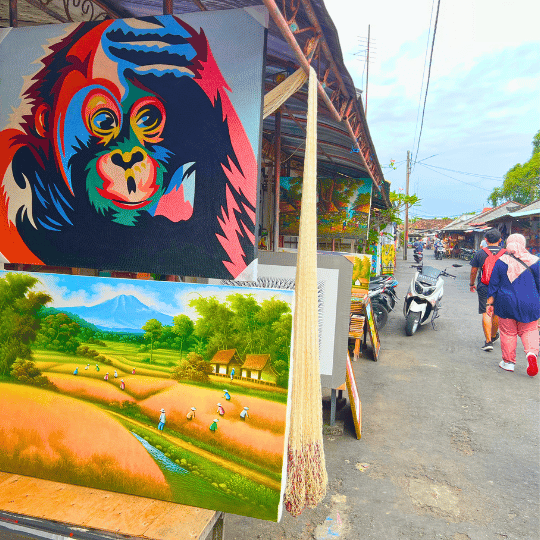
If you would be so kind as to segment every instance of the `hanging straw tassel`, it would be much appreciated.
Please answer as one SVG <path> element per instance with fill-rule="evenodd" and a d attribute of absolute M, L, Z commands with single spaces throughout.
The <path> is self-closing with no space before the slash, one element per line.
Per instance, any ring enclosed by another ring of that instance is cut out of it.
<path fill-rule="evenodd" d="M 294 333 L 293 356 L 293 369 L 291 398 L 292 404 L 288 448 L 287 481 L 284 500 L 286 509 L 294 516 L 299 515 L 305 507 L 314 507 L 325 497 L 328 478 L 326 472 L 322 432 L 322 401 L 319 362 L 317 270 L 316 247 L 317 231 L 316 207 L 317 143 L 317 93 L 315 72 L 311 67 L 309 78 L 306 148 L 304 167 L 295 292 L 295 308 L 293 326 Z"/>

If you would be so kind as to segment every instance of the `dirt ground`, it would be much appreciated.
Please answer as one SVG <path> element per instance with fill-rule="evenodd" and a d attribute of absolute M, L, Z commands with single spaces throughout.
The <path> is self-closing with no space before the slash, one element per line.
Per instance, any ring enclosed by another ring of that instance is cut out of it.
<path fill-rule="evenodd" d="M 426 264 L 441 268 L 460 262 L 464 267 L 450 270 L 458 279 L 445 279 L 444 306 L 434 332 L 430 325 L 422 326 L 413 337 L 405 337 L 402 305 L 413 271 L 399 253 L 397 274 L 400 302 L 380 335 L 382 346 L 378 363 L 364 357 L 353 364 L 362 406 L 363 431 L 361 440 L 356 440 L 348 404 L 338 412 L 338 419 L 345 422 L 344 435 L 327 435 L 324 440 L 329 481 L 327 496 L 321 505 L 294 518 L 285 512 L 281 523 L 277 524 L 228 515 L 225 521 L 225 540 L 373 539 L 378 540 L 538 540 L 540 536 L 538 507 L 540 499 L 539 402 L 540 376 L 528 378 L 523 350 L 519 349 L 516 371 L 510 374 L 499 368 L 500 346 L 497 342 L 493 353 L 480 350 L 484 342 L 476 295 L 468 291 L 469 265 L 462 261 L 435 261 L 432 250 L 425 253 Z"/>

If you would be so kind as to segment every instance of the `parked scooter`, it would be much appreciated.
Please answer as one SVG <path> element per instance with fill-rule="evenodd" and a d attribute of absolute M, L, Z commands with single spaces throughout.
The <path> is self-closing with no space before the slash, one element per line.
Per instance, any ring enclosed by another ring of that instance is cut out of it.
<path fill-rule="evenodd" d="M 422 264 L 423 258 L 423 251 L 421 251 L 416 248 L 415 249 L 413 254 L 414 258 L 414 259 L 417 264 Z"/>
<path fill-rule="evenodd" d="M 435 259 L 438 260 L 442 260 L 446 250 L 442 244 L 436 244 L 435 247 Z"/>
<path fill-rule="evenodd" d="M 377 276 L 371 279 L 369 285 L 369 294 L 375 319 L 379 330 L 384 327 L 388 319 L 388 315 L 394 308 L 398 298 L 395 289 L 398 283 L 392 275 L 386 276 Z"/>
<path fill-rule="evenodd" d="M 420 265 L 412 265 L 411 267 L 417 269 L 412 280 L 405 298 L 403 310 L 406 321 L 405 330 L 407 336 L 411 336 L 415 333 L 419 326 L 424 324 L 431 318 L 431 323 L 434 330 L 435 328 L 434 320 L 439 317 L 439 312 L 444 291 L 444 282 L 443 277 L 451 277 L 455 278 L 456 276 L 446 272 L 446 269 L 442 270 L 433 267 Z M 452 267 L 460 267 L 463 265 L 455 264 Z"/>

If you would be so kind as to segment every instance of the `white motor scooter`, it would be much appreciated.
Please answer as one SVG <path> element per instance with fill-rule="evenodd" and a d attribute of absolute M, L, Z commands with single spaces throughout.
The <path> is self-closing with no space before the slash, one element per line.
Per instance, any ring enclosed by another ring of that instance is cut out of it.
<path fill-rule="evenodd" d="M 431 322 L 433 329 L 435 329 L 434 320 L 439 317 L 439 312 L 444 291 L 444 283 L 443 276 L 456 277 L 443 270 L 428 266 L 418 265 L 413 265 L 412 267 L 417 269 L 409 287 L 405 300 L 403 309 L 406 321 L 405 331 L 407 336 L 412 336 L 416 331 L 419 325 L 425 324 L 431 318 Z M 462 265 L 454 264 L 453 267 L 461 267 Z"/>

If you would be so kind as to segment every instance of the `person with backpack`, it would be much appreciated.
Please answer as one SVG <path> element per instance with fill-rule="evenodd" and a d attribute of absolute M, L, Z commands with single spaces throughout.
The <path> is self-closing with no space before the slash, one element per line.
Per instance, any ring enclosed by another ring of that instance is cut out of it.
<path fill-rule="evenodd" d="M 501 233 L 496 229 L 490 229 L 485 234 L 485 239 L 488 246 L 477 251 L 470 262 L 471 267 L 470 280 L 470 292 L 477 292 L 479 304 L 479 312 L 482 316 L 482 325 L 485 337 L 485 342 L 481 349 L 485 351 L 492 351 L 494 342 L 499 338 L 498 323 L 498 316 L 489 317 L 486 312 L 486 303 L 488 296 L 488 286 L 492 270 L 498 258 L 504 254 L 504 250 L 498 246 L 501 239 Z"/>
<path fill-rule="evenodd" d="M 521 338 L 528 363 L 527 374 L 532 377 L 538 374 L 538 363 L 539 343 L 538 320 L 540 316 L 540 259 L 525 249 L 525 237 L 520 234 L 512 234 L 507 238 L 506 253 L 495 263 L 488 288 L 487 311 L 488 316 L 498 316 L 501 342 L 502 360 L 498 366 L 505 370 L 513 373 L 516 362 L 517 335 Z"/>

